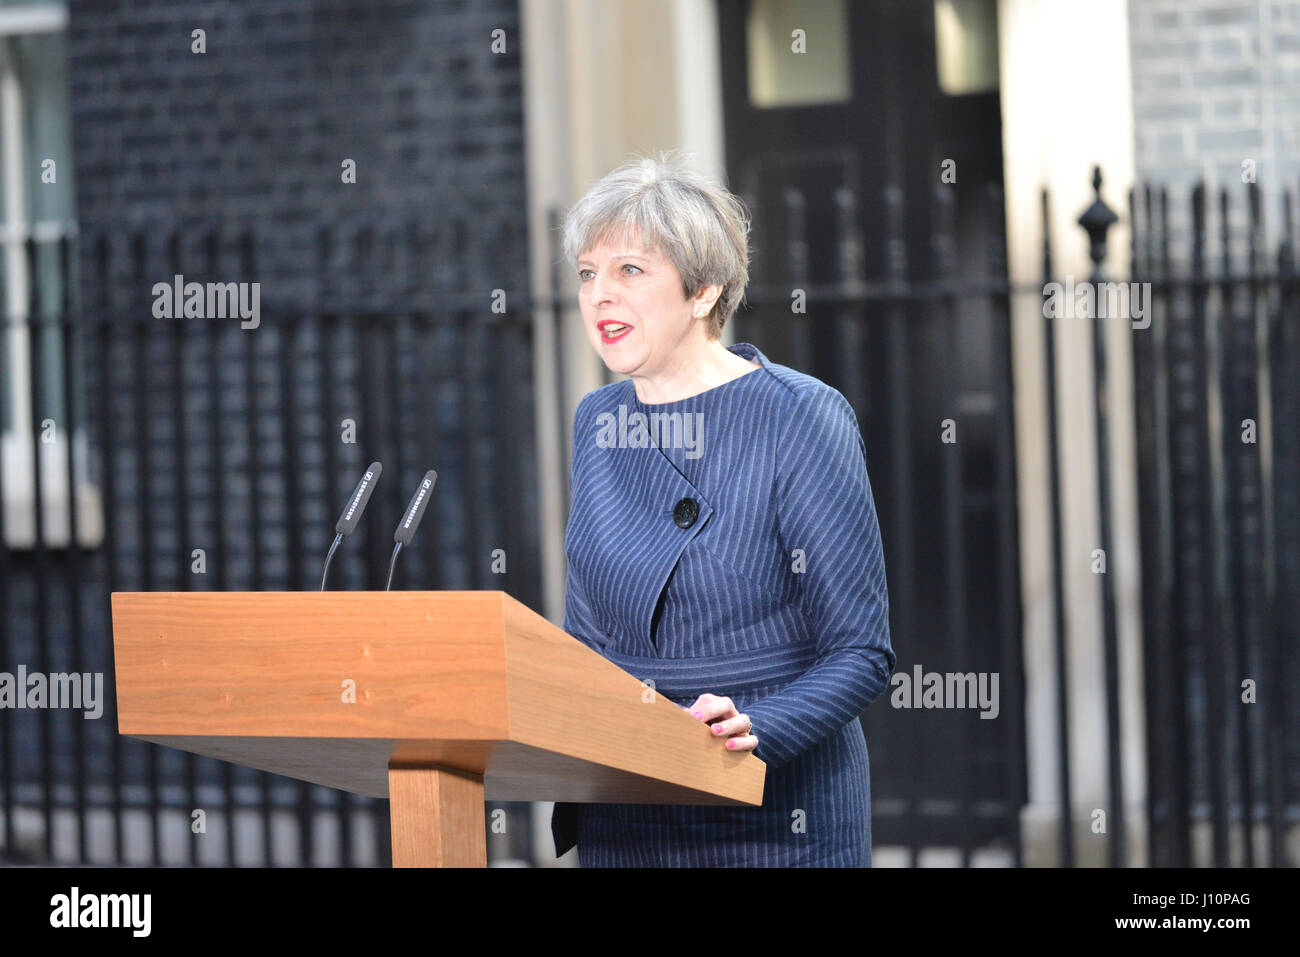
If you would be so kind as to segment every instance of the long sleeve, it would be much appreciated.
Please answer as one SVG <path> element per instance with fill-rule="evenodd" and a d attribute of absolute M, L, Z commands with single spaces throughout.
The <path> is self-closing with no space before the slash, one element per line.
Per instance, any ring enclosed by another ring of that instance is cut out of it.
<path fill-rule="evenodd" d="M 866 465 L 865 448 L 852 407 L 837 390 L 829 388 L 812 390 L 801 397 L 786 426 L 777 450 L 776 504 L 785 560 L 793 562 L 792 552 L 802 549 L 805 566 L 799 576 L 804 612 L 818 649 L 815 664 L 783 689 L 745 708 L 760 742 L 755 753 L 772 768 L 779 768 L 859 716 L 887 685 L 897 660 L 890 641 L 888 594 L 880 532 Z"/>

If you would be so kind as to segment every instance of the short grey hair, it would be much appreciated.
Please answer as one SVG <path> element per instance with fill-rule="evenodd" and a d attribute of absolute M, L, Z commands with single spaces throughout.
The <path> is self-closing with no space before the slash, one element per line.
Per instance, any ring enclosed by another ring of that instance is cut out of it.
<path fill-rule="evenodd" d="M 598 180 L 567 213 L 563 228 L 563 254 L 575 271 L 579 256 L 603 243 L 640 240 L 645 249 L 660 251 L 676 268 L 683 281 L 683 297 L 691 299 L 707 286 L 717 284 L 723 288 L 707 319 L 709 338 L 717 338 L 740 304 L 748 281 L 750 213 L 741 200 L 713 178 L 696 170 L 680 150 L 668 150 L 653 156 L 639 155 Z"/>

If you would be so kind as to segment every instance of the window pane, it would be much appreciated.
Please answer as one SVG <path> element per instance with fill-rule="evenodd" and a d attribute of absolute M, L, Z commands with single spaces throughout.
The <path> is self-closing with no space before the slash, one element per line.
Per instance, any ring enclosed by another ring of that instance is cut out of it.
<path fill-rule="evenodd" d="M 70 223 L 75 217 L 68 74 L 65 33 L 60 32 L 24 36 L 16 39 L 18 69 L 24 102 L 24 137 L 29 166 L 27 208 L 31 221 L 37 223 Z M 47 160 L 54 160 L 55 182 L 47 182 L 43 174 Z"/>
<path fill-rule="evenodd" d="M 765 107 L 845 102 L 851 98 L 851 79 L 849 55 L 849 26 L 845 0 L 751 0 L 746 25 L 749 97 L 754 106 Z"/>
<path fill-rule="evenodd" d="M 936 53 L 939 87 L 944 94 L 954 95 L 992 91 L 998 88 L 998 49 L 996 0 L 935 0 L 935 23 Z"/>
<path fill-rule="evenodd" d="M 45 326 L 30 337 L 10 327 L 0 340 L 0 431 L 32 429 L 40 419 L 68 420 L 63 404 L 62 332 L 53 320 L 59 313 L 64 290 L 63 263 L 59 254 L 58 239 L 74 225 L 75 210 L 65 34 L 58 31 L 0 35 L 0 84 L 6 92 L 0 105 L 0 223 L 4 240 L 0 255 L 0 311 L 7 321 L 12 315 L 25 316 L 31 293 L 30 282 L 37 283 Z M 39 360 L 41 409 L 32 409 L 28 357 L 33 348 Z M 30 236 L 37 242 L 34 273 L 27 273 L 26 239 Z"/>

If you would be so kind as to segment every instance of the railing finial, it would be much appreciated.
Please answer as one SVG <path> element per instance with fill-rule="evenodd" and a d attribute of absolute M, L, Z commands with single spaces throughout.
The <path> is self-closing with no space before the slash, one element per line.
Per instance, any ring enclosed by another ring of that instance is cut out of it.
<path fill-rule="evenodd" d="M 1093 203 L 1080 215 L 1078 222 L 1088 234 L 1090 242 L 1090 257 L 1094 263 L 1093 280 L 1100 278 L 1107 250 L 1106 235 L 1109 227 L 1118 221 L 1119 217 L 1105 202 L 1101 197 L 1102 176 L 1100 166 L 1094 165 L 1092 180 L 1095 196 Z"/>

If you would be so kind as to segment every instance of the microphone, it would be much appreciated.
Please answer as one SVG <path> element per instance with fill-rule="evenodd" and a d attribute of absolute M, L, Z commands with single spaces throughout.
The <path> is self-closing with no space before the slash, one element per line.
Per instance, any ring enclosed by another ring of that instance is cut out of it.
<path fill-rule="evenodd" d="M 370 464 L 349 499 L 336 524 L 336 535 L 329 549 L 325 560 L 320 591 L 325 591 L 326 580 L 330 563 L 341 541 L 355 530 L 382 471 L 381 462 L 375 461 Z"/>
<path fill-rule="evenodd" d="M 428 505 L 437 477 L 437 471 L 430 469 L 424 476 L 410 501 L 394 534 L 395 546 L 391 557 L 387 583 L 385 589 L 390 590 L 397 557 L 404 545 L 409 545 Z"/>

